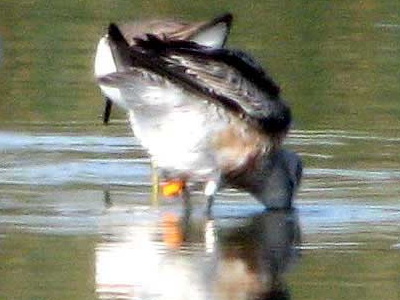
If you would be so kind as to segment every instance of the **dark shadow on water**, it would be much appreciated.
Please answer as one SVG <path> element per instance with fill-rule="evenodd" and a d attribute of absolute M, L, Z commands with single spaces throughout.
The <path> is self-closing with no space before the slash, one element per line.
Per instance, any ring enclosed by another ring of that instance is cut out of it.
<path fill-rule="evenodd" d="M 103 191 L 104 200 L 104 204 L 106 208 L 111 208 L 113 204 L 112 203 L 111 194 L 109 189 L 107 189 Z"/>
<path fill-rule="evenodd" d="M 301 238 L 297 212 L 293 210 L 279 211 L 261 211 L 254 213 L 245 213 L 241 216 L 224 216 L 206 217 L 203 212 L 194 211 L 190 214 L 168 208 L 157 209 L 155 220 L 131 226 L 103 229 L 103 240 L 96 246 L 96 290 L 101 299 L 182 299 L 291 299 L 290 288 L 286 282 L 285 275 L 298 260 Z M 106 206 L 110 205 L 110 195 L 106 193 Z"/>

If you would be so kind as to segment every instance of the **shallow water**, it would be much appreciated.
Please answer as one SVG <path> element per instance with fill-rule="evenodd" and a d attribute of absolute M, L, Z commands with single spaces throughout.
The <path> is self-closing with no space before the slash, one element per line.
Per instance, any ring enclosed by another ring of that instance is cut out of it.
<path fill-rule="evenodd" d="M 0 5 L 0 262 L 0 299 L 256 299 L 400 299 L 400 104 L 399 65 L 400 7 L 396 1 L 365 1 L 352 3 L 324 1 L 254 1 L 249 3 L 234 0 L 211 3 L 176 1 L 140 1 L 51 1 L 3 1 Z M 224 190 L 217 196 L 212 219 L 204 216 L 204 202 L 200 193 L 194 195 L 194 209 L 190 215 L 182 209 L 180 200 L 161 199 L 158 205 L 151 202 L 151 171 L 148 157 L 130 132 L 122 113 L 114 110 L 110 127 L 102 126 L 99 117 L 103 103 L 92 78 L 93 52 L 98 38 L 109 21 L 138 17 L 177 16 L 197 21 L 227 10 L 232 11 L 236 17 L 229 45 L 247 49 L 266 66 L 282 86 L 285 96 L 294 108 L 295 124 L 285 146 L 300 153 L 305 163 L 304 180 L 296 198 L 294 212 L 265 211 L 261 205 L 247 195 L 233 190 Z"/>
<path fill-rule="evenodd" d="M 95 132 L 96 126 L 87 125 L 88 135 L 70 133 L 79 131 L 81 124 L 65 127 L 59 126 L 56 132 L 41 132 L 39 124 L 33 133 L 22 129 L 18 133 L 7 131 L 0 132 L 0 145 L 3 150 L 1 175 L 0 230 L 2 275 L 0 282 L 5 300 L 14 295 L 18 299 L 88 298 L 113 299 L 182 299 L 190 295 L 198 299 L 237 299 L 276 289 L 274 297 L 312 298 L 319 299 L 328 295 L 333 299 L 346 298 L 348 294 L 363 295 L 365 299 L 379 299 L 376 287 L 384 287 L 385 299 L 396 299 L 399 293 L 400 242 L 399 236 L 400 205 L 398 200 L 400 172 L 383 163 L 373 164 L 382 152 L 375 152 L 375 138 L 366 133 L 334 131 L 324 132 L 294 131 L 288 141 L 287 146 L 300 152 L 308 164 L 302 187 L 296 200 L 296 211 L 291 213 L 264 211 L 262 206 L 245 194 L 227 189 L 218 195 L 212 219 L 205 217 L 201 195 L 195 195 L 195 208 L 190 217 L 183 212 L 179 199 L 173 201 L 164 199 L 157 207 L 150 203 L 151 182 L 149 161 L 133 137 L 126 136 L 126 126 L 122 121 L 104 135 Z M 370 151 L 367 158 L 360 157 L 357 165 L 347 167 L 343 151 L 355 141 Z M 385 156 L 388 161 L 397 161 L 398 139 L 379 137 L 380 146 L 388 150 Z M 273 285 L 272 278 L 279 278 Z"/>

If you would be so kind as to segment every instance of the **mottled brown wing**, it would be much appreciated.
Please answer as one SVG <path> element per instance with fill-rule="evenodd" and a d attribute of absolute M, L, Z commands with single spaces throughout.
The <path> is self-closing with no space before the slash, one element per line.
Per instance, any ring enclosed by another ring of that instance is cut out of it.
<path fill-rule="evenodd" d="M 171 50 L 171 53 L 165 59 L 169 64 L 170 68 L 186 74 L 196 85 L 200 86 L 218 100 L 222 100 L 221 104 L 234 103 L 239 107 L 247 114 L 256 118 L 263 118 L 270 114 L 271 105 L 279 100 L 279 87 L 259 69 L 249 65 L 247 66 L 248 70 L 241 69 L 236 63 L 244 64 L 246 63 L 241 56 L 243 53 L 223 49 L 215 50 L 204 49 L 200 51 L 191 51 L 188 53 Z M 264 76 L 261 78 L 255 78 L 258 76 Z"/>
<path fill-rule="evenodd" d="M 280 91 L 278 86 L 267 74 L 260 65 L 244 52 L 226 49 L 215 49 L 202 46 L 192 42 L 182 41 L 170 41 L 162 40 L 149 34 L 146 39 L 137 39 L 135 46 L 128 47 L 117 26 L 110 24 L 109 35 L 117 45 L 117 50 L 128 60 L 124 60 L 133 68 L 140 68 L 148 70 L 163 77 L 184 88 L 203 95 L 212 99 L 219 104 L 257 122 L 267 131 L 286 131 L 290 125 L 291 119 L 290 109 L 280 98 Z"/>

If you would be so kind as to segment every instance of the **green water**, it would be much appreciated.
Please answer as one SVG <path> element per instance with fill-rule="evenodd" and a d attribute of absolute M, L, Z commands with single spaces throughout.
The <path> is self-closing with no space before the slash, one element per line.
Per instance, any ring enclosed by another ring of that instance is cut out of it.
<path fill-rule="evenodd" d="M 250 274 L 266 272 L 274 264 L 285 266 L 282 282 L 292 299 L 400 299 L 400 293 L 400 90 L 400 1 L 223 1 L 213 2 L 197 1 L 20 1 L 2 0 L 0 7 L 0 299 L 164 299 L 161 295 L 168 285 L 183 293 L 170 299 L 233 299 L 247 299 L 243 292 L 256 288 Z M 231 191 L 220 194 L 216 202 L 214 222 L 202 220 L 200 195 L 192 224 L 184 224 L 180 203 L 164 201 L 158 210 L 150 205 L 150 166 L 145 152 L 131 136 L 123 112 L 114 110 L 110 127 L 102 127 L 100 117 L 103 107 L 100 93 L 94 81 L 92 68 L 96 44 L 109 22 L 136 18 L 179 17 L 190 20 L 203 20 L 230 10 L 235 18 L 228 46 L 245 49 L 262 62 L 282 87 L 285 96 L 293 107 L 295 123 L 286 145 L 301 154 L 306 166 L 303 184 L 296 201 L 302 243 L 295 244 L 289 237 L 294 228 L 276 228 L 276 218 L 286 223 L 273 213 L 261 214 L 262 207 L 246 195 Z M 190 234 L 182 247 L 171 249 L 165 245 L 163 220 L 167 214 L 182 218 L 179 229 Z M 248 267 L 237 282 L 233 271 L 241 268 L 231 262 L 243 264 Z M 280 242 L 276 256 L 264 256 Z M 244 233 L 233 237 L 234 243 L 226 238 L 234 232 Z M 287 249 L 300 251 L 299 256 Z"/>
<path fill-rule="evenodd" d="M 297 127 L 311 129 L 354 129 L 388 131 L 396 133 L 399 125 L 400 109 L 398 103 L 400 88 L 398 83 L 399 73 L 399 14 L 400 4 L 395 1 L 287 1 L 253 1 L 249 3 L 238 1 L 222 1 L 209 3 L 180 1 L 50 1 L 1 1 L 0 26 L 4 52 L 4 62 L 0 70 L 2 95 L 0 115 L 3 121 L 60 121 L 93 120 L 100 113 L 98 94 L 92 75 L 93 54 L 97 42 L 109 22 L 137 18 L 171 17 L 178 16 L 191 20 L 202 20 L 228 10 L 235 14 L 235 22 L 228 45 L 246 49 L 265 64 L 282 87 L 285 95 L 294 107 Z"/>

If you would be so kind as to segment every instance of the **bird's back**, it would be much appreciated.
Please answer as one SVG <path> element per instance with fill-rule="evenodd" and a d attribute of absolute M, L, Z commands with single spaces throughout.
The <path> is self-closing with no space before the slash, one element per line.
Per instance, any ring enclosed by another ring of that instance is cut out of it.
<path fill-rule="evenodd" d="M 279 96 L 279 89 L 270 77 L 248 56 L 241 52 L 224 49 L 213 49 L 190 42 L 182 41 L 164 41 L 154 36 L 147 36 L 147 39 L 136 39 L 135 44 L 131 47 L 116 26 L 111 25 L 109 33 L 122 66 L 122 70 L 99 79 L 100 84 L 119 89 L 125 107 L 129 109 L 131 123 L 137 137 L 149 152 L 160 168 L 178 176 L 203 179 L 218 173 L 223 174 L 245 167 L 259 156 L 275 149 L 286 132 L 290 123 L 290 110 Z"/>

